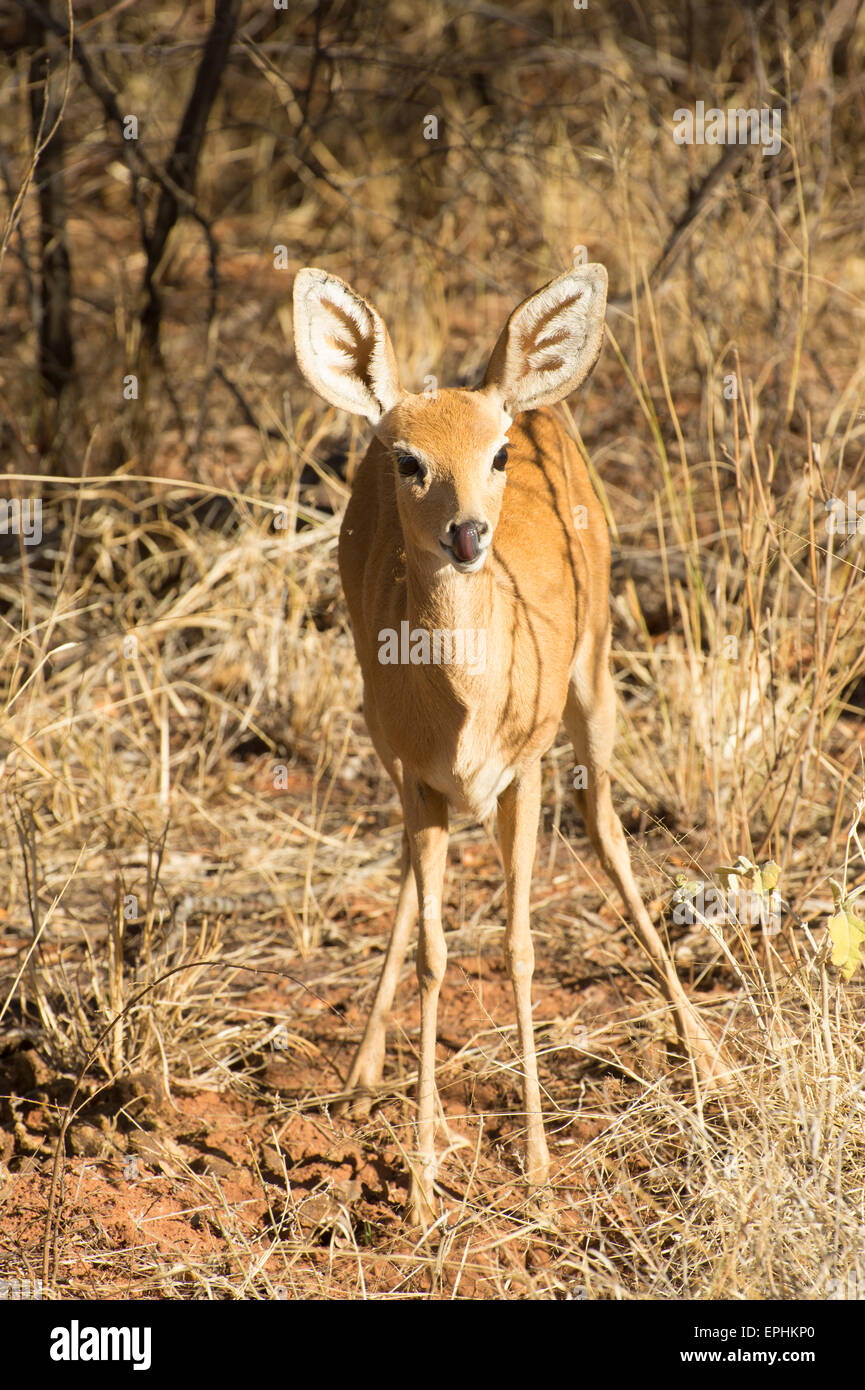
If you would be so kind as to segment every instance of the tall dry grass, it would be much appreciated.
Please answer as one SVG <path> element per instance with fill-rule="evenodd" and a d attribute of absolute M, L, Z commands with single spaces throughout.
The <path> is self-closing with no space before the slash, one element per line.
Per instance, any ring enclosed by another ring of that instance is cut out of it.
<path fill-rule="evenodd" d="M 586 1032 L 572 1019 L 542 1032 L 552 1132 L 572 1135 L 551 1197 L 558 1224 L 498 1198 L 510 1161 L 478 1132 L 476 1150 L 453 1157 L 464 1203 L 435 1250 L 356 1232 L 348 1201 L 329 1276 L 308 1272 L 309 1228 L 278 1226 L 282 1279 L 294 1293 L 408 1296 L 420 1280 L 457 1298 L 477 1260 L 498 1296 L 713 1299 L 863 1296 L 863 1052 L 861 972 L 846 984 L 827 959 L 832 877 L 849 893 L 865 881 L 862 841 L 865 654 L 862 536 L 827 529 L 827 499 L 865 496 L 865 304 L 862 14 L 823 7 L 723 14 L 712 8 L 576 11 L 529 1 L 500 8 L 333 6 L 318 37 L 329 55 L 311 71 L 315 22 L 249 14 L 202 163 L 198 202 L 219 237 L 219 311 L 206 323 L 207 250 L 196 222 L 180 222 L 163 269 L 163 360 L 125 403 L 120 382 L 134 356 L 141 253 L 117 144 L 78 73 L 65 108 L 80 392 L 59 409 L 51 441 L 38 451 L 28 293 L 36 257 L 33 192 L 6 255 L 0 347 L 6 487 L 43 500 L 44 541 L 34 553 L 7 544 L 0 566 L 4 893 L 1 1011 L 7 1049 L 31 1044 L 68 1076 L 162 1075 L 164 1082 L 243 1087 L 243 1060 L 273 1047 L 277 1024 L 246 1006 L 250 964 L 282 971 L 325 959 L 314 985 L 372 979 L 344 925 L 346 904 L 375 896 L 385 932 L 399 838 L 396 804 L 359 719 L 360 686 L 335 566 L 336 533 L 365 432 L 309 396 L 292 362 L 287 298 L 294 268 L 323 262 L 369 294 L 391 326 L 406 383 L 475 381 L 510 305 L 572 261 L 575 247 L 608 264 L 614 294 L 606 353 L 570 411 L 614 536 L 614 667 L 622 711 L 614 774 L 643 888 L 668 921 L 680 968 L 739 1058 L 738 1085 L 720 1102 L 688 1101 L 639 1038 L 664 1031 L 654 1006 Z M 164 157 L 182 106 L 180 71 L 202 34 L 202 15 L 169 4 L 158 44 L 134 9 L 100 23 L 92 44 L 129 105 L 145 110 L 147 152 Z M 709 193 L 677 242 L 672 234 L 720 151 L 672 143 L 672 111 L 695 102 L 781 106 L 785 145 L 776 160 L 751 150 Z M 778 862 L 785 909 L 777 936 L 731 919 L 720 932 L 672 927 L 677 874 L 710 882 L 739 856 Z M 565 806 L 570 753 L 554 749 L 537 893 L 583 867 L 582 831 Z M 513 1101 L 508 1020 L 494 1019 L 487 1037 L 466 1039 L 463 1062 Z M 147 1273 L 164 1295 L 264 1296 L 273 1290 L 205 1268 Z M 4 123 L 17 134 L 5 158 L 9 208 L 28 153 L 20 58 L 5 58 Z M 286 1017 L 279 1046 L 301 1067 L 311 1056 L 301 1017 Z M 372 1142 L 408 1141 L 403 1104 L 370 1122 Z M 607 892 L 598 887 L 572 909 L 588 933 Z M 226 1214 L 229 1245 L 245 1260 L 249 1232 Z M 495 913 L 479 909 L 471 928 L 498 944 Z M 372 1276 L 381 1259 L 402 1271 L 384 1289 Z M 532 1242 L 545 1259 L 531 1269 L 513 1256 Z M 554 915 L 539 907 L 540 938 L 555 936 Z M 99 1041 L 144 984 L 154 988 Z M 426 115 L 439 116 L 439 138 L 423 140 Z"/>

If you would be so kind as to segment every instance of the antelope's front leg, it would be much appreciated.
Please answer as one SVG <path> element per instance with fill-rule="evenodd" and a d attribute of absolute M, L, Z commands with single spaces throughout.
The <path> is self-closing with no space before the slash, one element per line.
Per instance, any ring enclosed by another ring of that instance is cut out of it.
<path fill-rule="evenodd" d="M 526 1171 L 530 1185 L 539 1186 L 547 1183 L 549 1175 L 549 1156 L 543 1124 L 533 1031 L 531 992 L 534 958 L 529 909 L 532 871 L 536 849 L 541 797 L 541 762 L 535 762 L 510 784 L 498 799 L 499 835 L 506 873 L 507 915 L 505 955 L 513 986 L 517 1016 L 518 1038 L 523 1070 L 523 1092 L 527 1131 Z"/>
<path fill-rule="evenodd" d="M 384 1064 L 387 1025 L 416 913 L 416 891 L 407 835 L 404 835 L 400 874 L 400 888 L 394 922 L 375 996 L 365 1027 L 363 1037 L 353 1060 L 346 1083 L 347 1099 L 333 1107 L 334 1115 L 349 1111 L 354 1118 L 369 1114 L 376 1089 L 381 1084 Z"/>
<path fill-rule="evenodd" d="M 446 798 L 428 786 L 406 779 L 403 795 L 405 821 L 417 887 L 419 919 L 417 963 L 421 1019 L 419 1073 L 417 1100 L 418 1149 L 411 1176 L 408 1213 L 411 1223 L 425 1226 L 435 1219 L 433 1188 L 436 1171 L 435 1149 L 436 1059 L 437 1005 L 447 957 L 441 914 L 448 836 L 448 811 Z"/>

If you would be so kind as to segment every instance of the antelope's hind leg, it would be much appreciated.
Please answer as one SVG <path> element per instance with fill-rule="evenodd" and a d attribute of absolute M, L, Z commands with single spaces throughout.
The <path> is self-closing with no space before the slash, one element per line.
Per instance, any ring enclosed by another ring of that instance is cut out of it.
<path fill-rule="evenodd" d="M 573 671 L 563 720 L 573 745 L 577 766 L 586 769 L 586 788 L 576 791 L 577 804 L 602 867 L 619 890 L 641 946 L 651 962 L 666 999 L 672 1005 L 678 1034 L 704 1084 L 722 1081 L 729 1072 L 706 1025 L 684 991 L 673 962 L 647 912 L 635 880 L 624 832 L 612 803 L 609 770 L 615 734 L 616 698 L 608 660 L 609 637 L 600 649 L 583 649 Z"/>

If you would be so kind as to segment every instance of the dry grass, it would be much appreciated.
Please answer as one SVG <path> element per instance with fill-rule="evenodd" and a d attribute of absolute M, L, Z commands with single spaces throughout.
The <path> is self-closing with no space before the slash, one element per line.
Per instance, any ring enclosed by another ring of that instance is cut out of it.
<path fill-rule="evenodd" d="M 385 25 L 335 6 L 321 37 L 334 54 L 313 79 L 306 124 L 299 124 L 314 26 L 251 16 L 205 151 L 197 202 L 219 236 L 219 310 L 207 323 L 207 252 L 195 221 L 178 225 L 163 272 L 163 356 L 126 403 L 119 384 L 134 355 L 141 255 L 115 139 L 76 72 L 66 108 L 79 394 L 63 404 L 41 449 L 30 340 L 25 265 L 35 265 L 35 196 L 29 191 L 6 257 L 0 355 L 6 486 L 43 499 L 43 545 L 4 548 L 0 570 L 1 833 L 6 869 L 0 944 L 0 1272 L 48 1271 L 64 1295 L 193 1297 L 814 1298 L 864 1296 L 863 987 L 827 963 L 830 877 L 850 892 L 865 881 L 860 823 L 865 795 L 865 555 L 861 538 L 827 531 L 826 497 L 865 496 L 865 179 L 861 143 L 865 30 L 858 11 L 840 52 L 827 5 L 795 15 L 765 8 L 759 26 L 701 9 L 688 63 L 675 20 L 651 3 L 641 18 L 523 2 L 512 12 L 390 4 Z M 614 662 L 622 715 L 614 774 L 639 876 L 656 913 L 665 911 L 680 970 L 738 1058 L 737 1086 L 711 1104 L 689 1096 L 667 1044 L 670 1025 L 569 809 L 570 749 L 552 750 L 535 884 L 540 1058 L 555 1168 L 546 1203 L 530 1206 L 519 1183 L 513 1017 L 499 968 L 502 920 L 499 868 L 483 831 L 458 824 L 447 905 L 452 966 L 443 1000 L 441 1091 L 453 1142 L 442 1170 L 450 1217 L 425 1239 L 411 1239 L 399 1221 L 417 1038 L 410 964 L 399 998 L 384 1107 L 360 1126 L 330 1120 L 391 918 L 400 830 L 395 795 L 371 752 L 334 556 L 339 522 L 365 431 L 311 398 L 291 361 L 287 297 L 294 268 L 323 262 L 369 293 L 391 325 L 407 383 L 474 381 L 510 304 L 567 264 L 580 244 L 611 269 L 610 342 L 572 417 L 614 534 Z M 673 144 L 672 110 L 700 99 L 720 105 L 781 105 L 785 146 L 776 160 L 751 149 L 705 201 L 665 274 L 647 278 L 718 149 Z M 778 935 L 731 920 L 720 933 L 672 924 L 677 874 L 710 881 L 739 855 L 779 863 L 785 911 Z M 151 114 L 143 138 L 151 158 L 164 158 L 181 106 L 166 77 L 204 32 L 201 13 L 167 5 L 177 24 L 152 51 L 117 48 L 115 81 Z M 17 144 L 7 159 L 11 205 L 30 156 L 20 91 L 11 80 L 2 104 Z M 55 1224 L 44 1243 L 52 1160 L 80 1076 Z M 97 27 L 106 49 L 143 38 L 133 9 Z M 123 1226 L 127 1188 L 152 1203 L 143 1225 Z M 438 141 L 421 136 L 428 112 L 441 117 Z M 278 244 L 289 247 L 287 272 L 272 266 Z"/>

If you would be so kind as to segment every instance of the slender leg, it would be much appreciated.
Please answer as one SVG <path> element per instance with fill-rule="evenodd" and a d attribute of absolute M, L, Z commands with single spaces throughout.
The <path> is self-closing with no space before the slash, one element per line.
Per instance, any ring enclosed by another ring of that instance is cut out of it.
<path fill-rule="evenodd" d="M 506 874 L 507 920 L 505 954 L 514 992 L 517 1016 L 519 1048 L 522 1060 L 524 1106 L 527 1128 L 527 1176 L 531 1186 L 546 1184 L 549 1174 L 549 1155 L 543 1126 L 533 1030 L 531 991 L 534 960 L 529 907 L 532 868 L 536 849 L 541 797 L 541 769 L 539 761 L 534 763 L 501 794 L 498 804 L 499 834 Z"/>
<path fill-rule="evenodd" d="M 602 651 L 589 677 L 590 663 L 583 662 L 573 675 L 563 720 L 573 744 L 577 763 L 586 769 L 586 788 L 577 793 L 577 803 L 602 866 L 620 892 L 642 946 L 651 962 L 666 999 L 673 1006 L 678 1034 L 704 1082 L 721 1081 L 729 1072 L 707 1027 L 687 997 L 669 955 L 646 910 L 635 881 L 623 829 L 612 803 L 608 769 L 613 746 L 616 716 L 615 694 L 606 651 Z"/>
<path fill-rule="evenodd" d="M 375 994 L 362 1039 L 352 1063 L 346 1083 L 347 1090 L 356 1094 L 335 1108 L 337 1114 L 349 1108 L 354 1117 L 368 1114 L 375 1090 L 381 1083 L 384 1062 L 387 1024 L 408 944 L 409 936 L 417 914 L 417 896 L 415 879 L 412 871 L 408 837 L 404 832 L 402 850 L 399 893 L 393 928 Z"/>
<path fill-rule="evenodd" d="M 414 783 L 407 779 L 402 793 L 419 905 L 419 937 L 417 964 L 421 1016 L 419 1077 L 417 1099 L 418 1146 L 416 1163 L 411 1176 L 408 1215 L 412 1224 L 427 1226 L 435 1217 L 433 1186 L 436 1171 L 435 1148 L 435 1111 L 436 1107 L 435 1062 L 438 998 L 446 966 L 446 948 L 441 917 L 441 909 L 448 840 L 448 811 L 446 799 L 428 786 Z"/>

